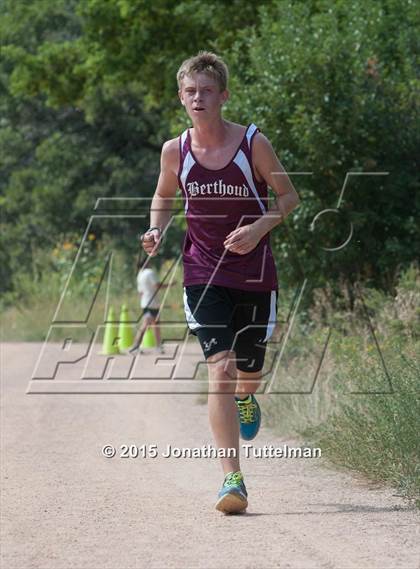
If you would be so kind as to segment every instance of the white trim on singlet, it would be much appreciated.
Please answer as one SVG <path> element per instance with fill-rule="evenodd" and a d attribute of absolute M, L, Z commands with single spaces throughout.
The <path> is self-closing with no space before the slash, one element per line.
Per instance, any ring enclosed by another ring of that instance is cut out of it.
<path fill-rule="evenodd" d="M 251 139 L 254 133 L 257 129 L 258 127 L 254 124 L 252 123 L 249 127 L 247 132 L 246 135 L 248 144 L 248 148 L 251 149 Z"/>
<path fill-rule="evenodd" d="M 183 291 L 184 310 L 188 326 L 191 330 L 195 330 L 199 328 L 204 327 L 198 323 L 191 312 L 191 310 L 188 304 L 187 296 L 186 292 L 186 288 L 184 286 Z"/>
<path fill-rule="evenodd" d="M 247 158 L 245 154 L 242 150 L 239 150 L 234 160 L 234 162 L 241 170 L 262 211 L 264 215 L 266 208 L 261 200 L 254 183 L 252 176 L 251 167 Z"/>
<path fill-rule="evenodd" d="M 186 129 L 181 135 L 181 153 L 183 150 L 184 146 L 187 136 L 188 133 L 188 129 Z M 182 160 L 182 155 L 181 158 Z"/>
<path fill-rule="evenodd" d="M 276 323 L 276 290 L 272 290 L 271 292 L 270 305 L 270 309 L 269 322 L 268 322 L 266 335 L 263 341 L 264 342 L 265 342 L 271 337 L 275 327 Z"/>
<path fill-rule="evenodd" d="M 186 180 L 189 173 L 192 167 L 194 166 L 195 162 L 189 150 L 183 162 L 183 166 L 182 171 L 180 177 L 181 183 L 183 187 L 185 194 L 186 203 L 185 204 L 185 213 L 187 213 L 188 209 L 189 202 L 188 201 L 188 194 L 185 185 Z"/>

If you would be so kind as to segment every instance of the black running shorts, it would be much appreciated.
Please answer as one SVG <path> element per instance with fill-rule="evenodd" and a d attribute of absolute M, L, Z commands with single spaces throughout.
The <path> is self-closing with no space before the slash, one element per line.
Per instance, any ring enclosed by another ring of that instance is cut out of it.
<path fill-rule="evenodd" d="M 143 308 L 143 316 L 148 313 L 149 313 L 155 320 L 159 312 L 159 309 L 155 309 L 146 307 L 147 308 Z"/>
<path fill-rule="evenodd" d="M 264 291 L 249 291 L 216 285 L 199 284 L 184 286 L 184 310 L 190 333 L 198 337 L 205 358 L 224 350 L 231 350 L 236 352 L 237 369 L 246 372 L 256 372 L 263 369 L 267 341 L 272 335 L 277 319 L 277 312 L 278 290 Z"/>

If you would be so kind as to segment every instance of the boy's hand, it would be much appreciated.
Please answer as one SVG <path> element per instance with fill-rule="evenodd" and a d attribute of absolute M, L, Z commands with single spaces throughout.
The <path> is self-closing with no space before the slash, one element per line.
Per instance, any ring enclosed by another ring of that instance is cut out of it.
<path fill-rule="evenodd" d="M 153 257 L 157 255 L 161 242 L 161 233 L 158 229 L 154 229 L 147 232 L 141 236 L 141 242 L 144 250 L 148 255 Z"/>
<path fill-rule="evenodd" d="M 258 244 L 262 236 L 256 227 L 252 224 L 235 229 L 235 230 L 227 235 L 224 244 L 225 248 L 234 253 L 241 254 L 246 254 L 254 249 Z"/>

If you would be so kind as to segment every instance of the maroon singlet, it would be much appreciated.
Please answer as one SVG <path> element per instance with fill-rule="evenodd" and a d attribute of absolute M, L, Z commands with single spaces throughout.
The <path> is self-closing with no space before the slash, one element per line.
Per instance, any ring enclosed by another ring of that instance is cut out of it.
<path fill-rule="evenodd" d="M 261 239 L 255 249 L 245 255 L 227 251 L 222 243 L 234 228 L 251 224 L 268 210 L 268 191 L 267 184 L 256 180 L 252 165 L 252 140 L 258 129 L 254 124 L 250 124 L 247 128 L 240 145 L 230 162 L 223 168 L 215 170 L 209 169 L 199 164 L 191 148 L 191 136 L 188 128 L 179 136 L 180 154 L 180 166 L 178 174 L 178 182 L 182 193 L 187 223 L 187 229 L 183 246 L 184 286 L 196 284 L 212 284 L 252 291 L 270 291 L 278 288 L 278 283 L 275 264 L 270 245 L 269 232 Z"/>

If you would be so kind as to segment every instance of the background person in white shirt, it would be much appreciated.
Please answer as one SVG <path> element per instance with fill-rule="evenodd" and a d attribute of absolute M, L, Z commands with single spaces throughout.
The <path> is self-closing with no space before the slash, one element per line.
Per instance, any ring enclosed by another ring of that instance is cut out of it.
<path fill-rule="evenodd" d="M 149 259 L 148 266 L 144 268 L 144 262 L 139 258 L 136 268 L 137 274 L 137 289 L 140 296 L 140 303 L 143 313 L 139 328 L 136 334 L 133 344 L 128 352 L 134 352 L 139 349 L 144 335 L 148 327 L 151 327 L 155 335 L 157 346 L 157 350 L 163 354 L 164 350 L 161 339 L 161 334 L 159 322 L 160 303 L 159 290 L 177 283 L 166 284 L 162 284 L 159 280 L 158 274 L 153 266 L 153 260 Z"/>

